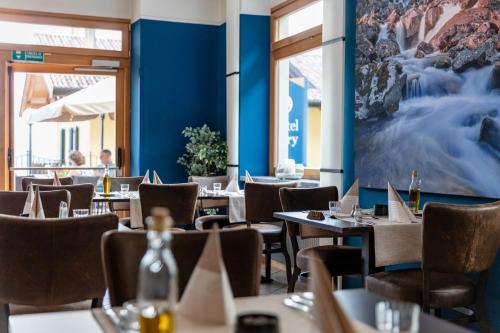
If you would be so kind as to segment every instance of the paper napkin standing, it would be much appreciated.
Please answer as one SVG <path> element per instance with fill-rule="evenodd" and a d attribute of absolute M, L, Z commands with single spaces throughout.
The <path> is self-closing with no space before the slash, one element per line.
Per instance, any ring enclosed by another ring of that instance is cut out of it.
<path fill-rule="evenodd" d="M 359 203 L 359 183 L 357 178 L 356 180 L 341 200 L 341 212 L 345 214 L 350 214 L 354 205 L 358 205 Z"/>
<path fill-rule="evenodd" d="M 142 183 L 146 183 L 148 184 L 150 183 L 149 168 L 146 172 L 144 177 Z"/>
<path fill-rule="evenodd" d="M 153 184 L 163 184 L 160 178 L 155 170 L 154 169 L 153 176 Z"/>
<path fill-rule="evenodd" d="M 418 220 L 406 204 L 402 199 L 396 189 L 388 182 L 388 217 L 390 221 L 406 223 L 416 222 Z"/>
<path fill-rule="evenodd" d="M 29 215 L 31 210 L 32 202 L 35 195 L 34 194 L 33 186 L 30 185 L 29 188 L 28 194 L 26 199 L 22 214 L 25 215 Z"/>
<path fill-rule="evenodd" d="M 54 172 L 54 175 L 53 186 L 60 186 L 62 185 L 58 176 L 56 172 Z"/>
<path fill-rule="evenodd" d="M 220 240 L 220 236 L 216 225 L 210 233 L 208 237 L 203 251 L 197 264 L 192 274 L 177 308 L 177 312 L 185 317 L 195 321 L 208 323 L 215 325 L 230 325 L 234 324 L 236 317 L 236 308 L 232 291 L 225 266 L 222 258 Z"/>
<path fill-rule="evenodd" d="M 29 213 L 29 217 L 32 218 L 40 219 L 44 219 L 45 217 L 41 200 L 39 189 L 37 188 L 32 199 L 31 208 Z"/>
<path fill-rule="evenodd" d="M 254 181 L 254 180 L 250 174 L 248 170 L 246 170 L 245 173 L 245 183 L 253 183 Z"/>
<path fill-rule="evenodd" d="M 333 332 L 338 333 L 353 333 L 357 332 L 354 327 L 353 324 L 336 299 L 333 295 L 331 278 L 322 261 L 317 256 L 313 256 L 309 261 L 309 266 L 311 269 L 312 280 L 311 278 L 311 289 L 314 295 L 313 315 L 317 325 L 321 333 L 329 333 Z"/>
<path fill-rule="evenodd" d="M 237 181 L 233 179 L 230 182 L 226 188 L 226 192 L 234 193 L 238 193 L 240 191 L 239 186 Z"/>

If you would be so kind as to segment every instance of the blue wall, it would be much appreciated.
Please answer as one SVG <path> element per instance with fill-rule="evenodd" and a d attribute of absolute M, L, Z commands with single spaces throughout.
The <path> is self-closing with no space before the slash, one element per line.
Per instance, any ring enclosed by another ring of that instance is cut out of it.
<path fill-rule="evenodd" d="M 156 169 L 164 182 L 186 182 L 187 176 L 182 166 L 176 163 L 177 159 L 184 151 L 185 139 L 180 132 L 187 126 L 199 126 L 206 124 L 225 135 L 225 26 L 178 23 L 140 19 L 132 25 L 131 132 L 132 149 L 131 154 L 131 168 L 134 175 L 143 174 L 148 169 Z"/>
<path fill-rule="evenodd" d="M 240 175 L 244 175 L 246 169 L 253 175 L 267 175 L 269 158 L 269 111 L 270 101 L 269 97 L 270 87 L 270 16 L 240 15 L 240 97 L 239 155 Z"/>
<path fill-rule="evenodd" d="M 346 52 L 345 57 L 346 61 L 345 94 L 345 108 L 344 129 L 345 133 L 344 142 L 344 177 L 345 183 L 344 193 L 354 181 L 354 137 L 355 133 L 354 126 L 354 116 L 355 106 L 354 99 L 355 77 L 355 58 L 356 14 L 356 1 L 346 1 Z M 488 318 L 490 322 L 494 327 L 493 331 L 500 332 L 500 296 L 500 255 L 498 255 L 490 275 L 487 293 L 487 304 Z M 475 204 L 494 201 L 490 199 L 456 196 L 447 196 L 443 195 L 423 194 L 422 199 L 423 204 L 427 201 L 443 202 L 459 204 Z M 360 194 L 360 205 L 363 207 L 370 207 L 377 203 L 387 203 L 387 192 L 382 190 L 366 189 L 361 189 Z M 359 244 L 359 239 L 351 239 L 350 244 Z M 406 201 L 407 193 L 401 193 L 402 196 Z"/>

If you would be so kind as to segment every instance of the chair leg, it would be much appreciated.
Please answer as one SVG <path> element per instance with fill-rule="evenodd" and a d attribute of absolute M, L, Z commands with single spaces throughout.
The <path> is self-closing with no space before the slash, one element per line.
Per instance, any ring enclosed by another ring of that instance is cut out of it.
<path fill-rule="evenodd" d="M 480 297 L 475 306 L 475 313 L 476 319 L 479 325 L 481 333 L 490 333 L 493 331 L 492 330 L 488 323 L 486 314 L 485 307 L 484 297 Z"/>
<path fill-rule="evenodd" d="M 286 244 L 286 239 L 283 239 L 281 243 L 281 251 L 285 259 L 285 264 L 287 280 L 287 284 L 289 285 L 292 280 L 291 263 L 290 255 L 289 255 Z"/>
<path fill-rule="evenodd" d="M 103 299 L 101 298 L 94 298 L 93 300 L 92 298 L 91 308 L 101 308 L 103 303 Z"/>
<path fill-rule="evenodd" d="M 0 304 L 0 333 L 9 333 L 9 317 L 10 313 L 9 304 Z"/>
<path fill-rule="evenodd" d="M 264 278 L 260 281 L 263 283 L 268 283 L 272 282 L 271 275 L 271 249 L 272 245 L 270 243 L 266 243 L 265 246 L 264 250 L 265 258 L 265 273 Z"/>
<path fill-rule="evenodd" d="M 289 282 L 288 284 L 288 288 L 287 292 L 290 293 L 294 292 L 296 283 L 301 272 L 301 269 L 297 267 L 295 267 L 293 273 L 292 278 Z"/>

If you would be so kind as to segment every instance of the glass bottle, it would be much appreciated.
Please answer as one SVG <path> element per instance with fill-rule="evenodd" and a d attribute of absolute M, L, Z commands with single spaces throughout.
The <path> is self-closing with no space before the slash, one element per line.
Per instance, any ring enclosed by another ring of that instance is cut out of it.
<path fill-rule="evenodd" d="M 111 189 L 111 179 L 110 174 L 109 167 L 110 166 L 106 165 L 103 177 L 103 190 L 104 194 L 109 194 Z"/>
<path fill-rule="evenodd" d="M 415 203 L 414 213 L 418 213 L 419 211 L 420 203 L 421 181 L 416 170 L 412 170 L 412 178 L 411 183 L 409 189 L 409 201 Z"/>
<path fill-rule="evenodd" d="M 152 217 L 148 217 L 146 222 L 148 227 L 147 237 L 148 241 L 148 248 L 140 263 L 138 280 L 137 299 L 140 310 L 139 320 L 141 333 L 174 333 L 174 308 L 177 301 L 177 266 L 173 255 L 170 246 L 172 236 L 170 230 L 172 222 L 168 209 L 162 208 L 154 208 L 152 211 Z"/>
<path fill-rule="evenodd" d="M 59 207 L 59 218 L 68 218 L 68 206 L 66 202 L 65 201 L 61 201 Z"/>

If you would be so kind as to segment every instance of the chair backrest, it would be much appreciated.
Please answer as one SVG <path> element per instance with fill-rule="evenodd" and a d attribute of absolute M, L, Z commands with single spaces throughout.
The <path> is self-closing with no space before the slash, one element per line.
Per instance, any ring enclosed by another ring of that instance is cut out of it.
<path fill-rule="evenodd" d="M 454 205 L 438 203 L 428 203 L 424 206 L 423 219 L 423 250 L 422 267 L 424 271 L 433 272 L 462 273 L 481 272 L 489 269 L 495 260 L 500 243 L 500 201 L 488 204 L 476 205 Z"/>
<path fill-rule="evenodd" d="M 168 208 L 173 219 L 176 225 L 185 225 L 192 224 L 194 221 L 198 191 L 198 184 L 194 183 L 185 183 L 183 184 L 163 184 L 159 185 L 151 184 L 141 184 L 139 187 L 142 215 L 144 220 L 151 215 L 151 209 L 154 207 L 164 207 Z"/>
<path fill-rule="evenodd" d="M 15 191 L 17 192 L 0 191 L 0 214 L 16 216 L 20 216 L 23 212 L 24 206 L 29 192 Z M 44 212 L 46 218 L 56 218 L 59 214 L 59 206 L 61 201 L 70 202 L 70 193 L 65 190 L 57 190 L 53 191 L 41 192 L 40 195 Z"/>
<path fill-rule="evenodd" d="M 246 220 L 249 222 L 267 222 L 280 221 L 273 217 L 273 213 L 276 212 L 282 211 L 280 199 L 279 190 L 286 187 L 291 188 L 297 187 L 297 183 L 294 182 L 290 183 L 245 183 L 245 194 Z"/>
<path fill-rule="evenodd" d="M 225 189 L 229 183 L 230 179 L 230 177 L 226 175 L 222 176 L 209 176 L 205 177 L 199 176 L 191 176 L 188 178 L 188 182 L 193 182 L 198 184 L 201 186 L 207 186 L 208 191 L 213 189 L 213 184 L 216 183 L 221 183 L 222 190 L 223 189 Z"/>
<path fill-rule="evenodd" d="M 117 215 L 110 214 L 78 218 L 41 220 L 10 216 L 0 215 L 0 266 L 2 270 L 0 277 L 0 303 L 39 306 L 47 306 L 67 304 L 95 298 L 103 298 L 105 291 L 105 285 L 101 259 L 100 245 L 102 236 L 105 232 L 117 228 L 118 220 Z"/>
<path fill-rule="evenodd" d="M 31 184 L 40 185 L 53 185 L 54 179 L 52 178 L 40 178 L 30 177 L 26 177 L 22 179 L 22 190 L 24 191 L 28 191 Z M 70 177 L 61 177 L 63 178 L 59 178 L 61 185 L 72 185 L 74 180 Z"/>
<path fill-rule="evenodd" d="M 126 301 L 136 298 L 137 289 L 137 280 L 139 264 L 147 248 L 147 240 L 145 231 L 137 232 L 108 232 L 103 236 L 102 249 L 104 268 L 112 306 L 120 306 Z M 222 252 L 230 283 L 235 297 L 255 296 L 259 294 L 260 278 L 260 269 L 261 237 L 259 233 L 252 229 L 224 231 L 220 232 Z M 183 233 L 174 233 L 171 245 L 178 268 L 179 297 L 181 296 L 203 250 L 209 232 L 190 231 Z"/>
<path fill-rule="evenodd" d="M 83 176 L 75 175 L 77 176 L 72 176 L 73 182 L 73 184 L 92 184 L 95 186 L 96 186 L 100 178 L 99 176 Z M 66 184 L 61 184 L 64 185 Z"/>
<path fill-rule="evenodd" d="M 281 203 L 283 211 L 294 211 L 317 210 L 329 210 L 329 201 L 338 201 L 338 191 L 336 186 L 327 186 L 329 187 L 305 188 L 282 188 L 279 190 Z M 324 237 L 331 237 L 333 233 L 321 229 L 295 223 L 291 222 L 287 222 L 288 231 L 291 237 L 295 237 L 299 236 L 303 238 Z"/>
<path fill-rule="evenodd" d="M 74 185 L 64 185 L 60 186 L 46 185 L 39 185 L 38 187 L 40 191 L 65 190 L 71 193 L 71 201 L 69 207 L 69 215 L 72 216 L 74 209 L 91 209 L 93 195 L 94 193 L 94 185 L 90 184 L 76 184 Z"/>
<path fill-rule="evenodd" d="M 121 190 L 121 185 L 124 184 L 128 184 L 129 186 L 129 191 L 138 191 L 139 186 L 142 182 L 144 177 L 111 177 L 111 191 L 115 192 Z"/>

